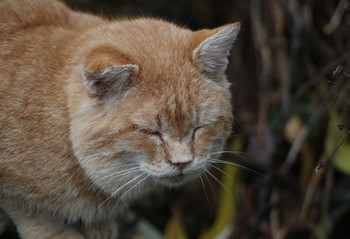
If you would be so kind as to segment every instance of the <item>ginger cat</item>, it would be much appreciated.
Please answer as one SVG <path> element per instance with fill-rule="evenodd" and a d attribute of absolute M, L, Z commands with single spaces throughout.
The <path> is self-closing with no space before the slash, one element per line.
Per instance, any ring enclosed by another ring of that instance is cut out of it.
<path fill-rule="evenodd" d="M 0 232 L 10 222 L 14 223 L 21 238 L 26 239 L 54 238 L 59 239 L 97 238 L 104 239 L 117 237 L 115 217 L 123 211 L 130 202 L 147 194 L 160 185 L 166 187 L 178 186 L 197 178 L 209 167 L 210 159 L 219 155 L 232 127 L 232 112 L 229 85 L 225 75 L 229 53 L 239 31 L 239 24 L 231 24 L 210 30 L 191 31 L 161 20 L 143 19 L 112 21 L 73 11 L 61 3 L 53 0 L 1 0 L 0 6 Z"/>

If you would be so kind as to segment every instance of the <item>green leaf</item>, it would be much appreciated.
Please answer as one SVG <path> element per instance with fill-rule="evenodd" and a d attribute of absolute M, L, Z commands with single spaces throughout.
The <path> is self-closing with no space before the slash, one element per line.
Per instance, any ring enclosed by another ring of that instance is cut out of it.
<path fill-rule="evenodd" d="M 347 139 L 343 144 L 343 141 L 347 138 L 348 134 L 346 130 L 340 131 L 335 125 L 345 123 L 342 119 L 336 112 L 332 112 L 329 124 L 329 129 L 328 137 L 326 141 L 326 146 L 327 154 L 330 156 L 334 166 L 339 170 L 346 174 L 350 174 L 350 143 Z"/>
<path fill-rule="evenodd" d="M 338 150 L 335 156 L 334 161 L 334 166 L 341 171 L 346 174 L 350 175 L 350 144 L 346 142 L 347 143 L 342 144 Z"/>

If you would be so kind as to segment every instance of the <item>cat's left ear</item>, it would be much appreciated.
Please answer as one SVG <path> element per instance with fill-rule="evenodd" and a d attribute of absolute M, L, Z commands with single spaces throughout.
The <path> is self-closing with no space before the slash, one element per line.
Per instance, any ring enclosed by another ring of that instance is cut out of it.
<path fill-rule="evenodd" d="M 228 63 L 228 57 L 233 44 L 236 39 L 240 29 L 240 23 L 233 23 L 235 24 L 226 25 L 215 29 L 209 30 L 206 29 L 194 32 L 192 36 L 192 42 L 193 51 L 192 55 L 193 61 L 201 67 L 202 73 L 204 75 L 210 79 L 215 80 L 225 73 Z"/>
<path fill-rule="evenodd" d="M 106 68 L 100 71 L 91 72 L 84 70 L 83 74 L 84 84 L 92 95 L 101 97 L 108 96 L 121 96 L 125 92 L 131 87 L 133 86 L 132 76 L 139 71 L 139 66 L 132 64 L 126 64 L 124 65 L 117 65 Z"/>

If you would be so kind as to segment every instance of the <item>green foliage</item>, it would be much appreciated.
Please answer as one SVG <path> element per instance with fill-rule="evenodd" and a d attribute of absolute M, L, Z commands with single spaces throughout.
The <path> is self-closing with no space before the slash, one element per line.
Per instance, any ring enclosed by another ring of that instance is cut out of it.
<path fill-rule="evenodd" d="M 334 159 L 331 158 L 335 167 L 336 168 L 346 174 L 350 175 L 350 142 L 347 141 L 348 133 L 344 130 L 337 130 L 336 125 L 344 122 L 342 118 L 335 112 L 332 112 L 329 124 L 330 125 L 329 130 L 329 135 L 326 141 L 326 150 L 328 155 Z"/>

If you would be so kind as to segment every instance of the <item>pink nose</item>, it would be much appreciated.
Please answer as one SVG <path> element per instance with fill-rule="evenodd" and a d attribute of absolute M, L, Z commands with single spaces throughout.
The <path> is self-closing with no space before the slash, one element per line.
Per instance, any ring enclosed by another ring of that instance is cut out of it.
<path fill-rule="evenodd" d="M 192 161 L 187 161 L 185 162 L 171 162 L 171 164 L 177 167 L 181 170 L 182 170 L 190 164 L 191 164 Z"/>

